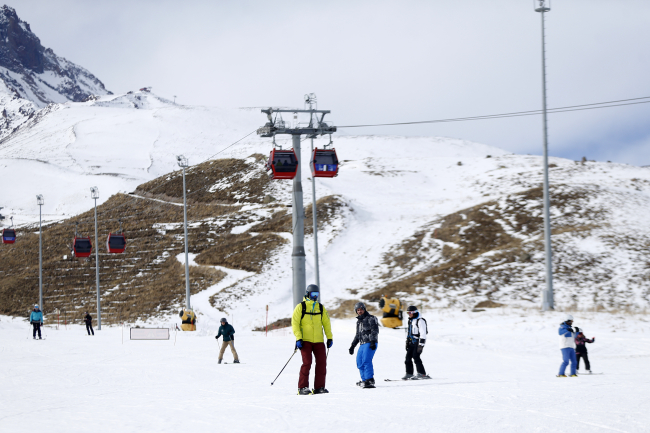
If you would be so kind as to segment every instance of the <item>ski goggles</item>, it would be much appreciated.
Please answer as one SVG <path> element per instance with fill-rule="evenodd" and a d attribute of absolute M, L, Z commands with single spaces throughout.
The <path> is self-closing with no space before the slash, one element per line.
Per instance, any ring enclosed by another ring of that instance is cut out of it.
<path fill-rule="evenodd" d="M 318 298 L 320 293 L 317 291 L 312 291 L 314 292 L 310 292 L 309 295 L 310 298 Z"/>

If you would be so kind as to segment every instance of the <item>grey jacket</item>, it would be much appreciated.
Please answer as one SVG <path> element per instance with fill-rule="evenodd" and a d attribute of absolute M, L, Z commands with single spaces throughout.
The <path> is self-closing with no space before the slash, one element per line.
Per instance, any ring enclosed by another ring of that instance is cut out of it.
<path fill-rule="evenodd" d="M 377 318 L 365 311 L 363 315 L 357 317 L 356 335 L 352 343 L 352 347 L 355 347 L 358 343 L 363 344 L 374 342 L 378 342 L 379 327 Z"/>

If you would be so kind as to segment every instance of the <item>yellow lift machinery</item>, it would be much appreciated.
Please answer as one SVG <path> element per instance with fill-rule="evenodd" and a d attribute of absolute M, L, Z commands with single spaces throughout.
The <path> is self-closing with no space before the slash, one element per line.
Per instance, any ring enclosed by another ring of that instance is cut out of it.
<path fill-rule="evenodd" d="M 383 294 L 379 302 L 379 307 L 383 312 L 383 316 L 381 320 L 383 326 L 389 328 L 396 328 L 402 326 L 403 315 L 400 301 L 396 298 L 387 299 Z"/>

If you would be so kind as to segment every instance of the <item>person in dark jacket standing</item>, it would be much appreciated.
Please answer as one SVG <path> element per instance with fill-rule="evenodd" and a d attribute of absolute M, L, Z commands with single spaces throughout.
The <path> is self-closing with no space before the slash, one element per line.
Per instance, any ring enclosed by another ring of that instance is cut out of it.
<path fill-rule="evenodd" d="M 586 370 L 590 375 L 592 372 L 590 366 L 590 362 L 588 356 L 587 348 L 585 343 L 595 343 L 595 336 L 591 339 L 587 339 L 583 332 L 583 330 L 577 327 L 575 328 L 576 334 L 575 340 L 576 350 L 575 348 L 577 362 L 576 365 L 576 370 L 579 370 L 580 359 L 583 358 Z"/>
<path fill-rule="evenodd" d="M 30 315 L 30 322 L 33 327 L 33 338 L 36 339 L 36 335 L 38 332 L 39 339 L 42 339 L 41 331 L 41 327 L 43 324 L 43 314 L 40 309 L 38 305 L 35 305 Z"/>
<path fill-rule="evenodd" d="M 218 363 L 221 365 L 226 347 L 230 346 L 234 359 L 233 363 L 240 363 L 237 353 L 234 346 L 234 335 L 235 331 L 232 325 L 228 323 L 226 318 L 221 318 L 221 325 L 215 338 L 217 339 L 221 336 L 223 336 L 223 340 L 218 359 Z"/>
<path fill-rule="evenodd" d="M 87 312 L 85 312 L 84 322 L 85 322 L 88 335 L 91 335 L 91 332 L 94 337 L 94 331 L 92 325 L 92 316 Z"/>
<path fill-rule="evenodd" d="M 408 330 L 406 344 L 406 357 L 405 361 L 406 369 L 406 375 L 401 379 L 406 380 L 411 380 L 430 379 L 426 372 L 421 359 L 421 355 L 425 345 L 428 332 L 426 319 L 422 318 L 416 306 L 408 306 L 407 313 L 409 318 L 408 323 Z M 413 360 L 418 374 L 414 376 Z"/>
<path fill-rule="evenodd" d="M 350 355 L 353 355 L 356 346 L 359 342 L 360 344 L 356 359 L 357 365 L 362 380 L 356 384 L 363 388 L 375 388 L 374 370 L 372 361 L 377 349 L 379 328 L 377 317 L 368 313 L 365 306 L 362 302 L 357 302 L 354 307 L 357 314 L 356 334 L 349 350 Z"/>

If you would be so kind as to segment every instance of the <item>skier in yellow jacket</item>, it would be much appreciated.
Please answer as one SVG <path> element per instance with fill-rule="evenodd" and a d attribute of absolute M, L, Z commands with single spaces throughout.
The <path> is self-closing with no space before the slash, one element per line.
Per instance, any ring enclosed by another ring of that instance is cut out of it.
<path fill-rule="evenodd" d="M 330 320 L 326 309 L 318 302 L 319 294 L 319 287 L 313 284 L 308 286 L 304 300 L 295 307 L 292 318 L 292 329 L 296 339 L 296 349 L 300 349 L 303 362 L 300 372 L 298 386 L 298 394 L 303 395 L 329 393 L 325 388 L 326 374 L 326 354 L 323 331 L 327 338 L 327 348 L 329 349 L 333 344 Z M 314 391 L 309 390 L 309 377 L 312 361 L 312 351 L 316 360 Z"/>

